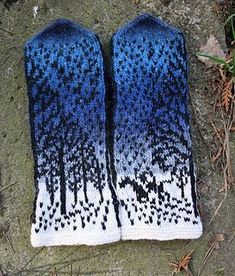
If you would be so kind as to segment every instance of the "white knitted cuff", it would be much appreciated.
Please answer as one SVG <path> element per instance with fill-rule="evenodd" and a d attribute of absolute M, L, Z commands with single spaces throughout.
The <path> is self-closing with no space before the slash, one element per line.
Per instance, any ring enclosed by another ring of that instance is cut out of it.
<path fill-rule="evenodd" d="M 31 243 L 33 247 L 45 246 L 74 245 L 94 245 L 105 244 L 115 242 L 120 240 L 120 231 L 118 228 L 116 231 L 104 233 L 104 232 L 97 233 L 97 231 L 92 231 L 88 232 L 86 229 L 83 233 L 82 231 L 76 232 L 65 232 L 57 233 L 53 232 L 46 235 L 42 233 L 35 234 L 34 228 L 32 228 L 31 235 Z"/>
<path fill-rule="evenodd" d="M 181 225 L 171 226 L 166 228 L 156 227 L 123 227 L 121 232 L 122 240 L 137 240 L 141 239 L 154 240 L 164 240 L 185 239 L 195 239 L 199 238 L 202 234 L 202 226 L 201 224 L 199 225 L 191 226 Z"/>

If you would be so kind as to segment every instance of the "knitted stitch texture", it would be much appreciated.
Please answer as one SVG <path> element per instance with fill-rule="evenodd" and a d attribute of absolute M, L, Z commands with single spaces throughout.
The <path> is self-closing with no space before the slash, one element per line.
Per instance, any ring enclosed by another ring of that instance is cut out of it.
<path fill-rule="evenodd" d="M 115 169 L 113 176 L 120 204 L 121 236 L 123 240 L 130 239 L 156 239 L 160 240 L 183 239 L 191 239 L 198 238 L 202 233 L 202 225 L 196 203 L 196 183 L 191 148 L 191 140 L 189 122 L 189 114 L 187 104 L 188 89 L 187 78 L 187 61 L 184 37 L 181 31 L 171 27 L 149 14 L 143 14 L 122 28 L 112 38 L 114 83 L 116 88 L 116 99 L 114 117 L 114 149 L 112 153 L 114 157 Z"/>
<path fill-rule="evenodd" d="M 31 131 L 33 152 L 35 161 L 35 180 L 36 192 L 32 227 L 31 232 L 31 242 L 33 246 L 72 244 L 101 244 L 115 241 L 120 239 L 120 231 L 117 214 L 117 199 L 111 182 L 109 170 L 109 163 L 106 149 L 105 116 L 105 91 L 103 65 L 103 59 L 99 42 L 95 34 L 70 21 L 60 19 L 53 23 L 26 43 L 25 50 L 25 66 L 28 89 Z"/>

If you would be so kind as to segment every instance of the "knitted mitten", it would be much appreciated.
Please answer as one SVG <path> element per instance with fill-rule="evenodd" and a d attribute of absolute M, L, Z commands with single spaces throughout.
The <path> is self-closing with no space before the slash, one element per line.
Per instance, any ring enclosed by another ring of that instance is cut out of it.
<path fill-rule="evenodd" d="M 120 216 L 122 227 L 122 239 L 156 239 L 161 240 L 198 238 L 202 232 L 202 226 L 196 203 L 196 193 L 194 167 L 192 159 L 188 109 L 187 104 L 188 87 L 187 80 L 187 66 L 185 44 L 182 32 L 169 26 L 151 15 L 145 14 L 138 17 L 121 29 L 114 35 L 112 40 L 114 81 L 116 89 L 116 105 L 114 117 L 114 150 L 113 154 L 116 169 L 113 173 L 113 177 L 116 181 L 118 197 L 120 201 Z"/>
<path fill-rule="evenodd" d="M 36 192 L 32 227 L 31 232 L 31 241 L 33 246 L 69 244 L 96 244 L 112 242 L 120 239 L 120 230 L 118 226 L 116 197 L 110 179 L 108 160 L 106 150 L 105 117 L 105 90 L 103 70 L 103 60 L 99 41 L 94 34 L 67 20 L 58 20 L 28 41 L 25 47 L 25 55 L 26 75 L 28 86 L 29 105 L 32 143 L 35 162 L 35 174 Z"/>

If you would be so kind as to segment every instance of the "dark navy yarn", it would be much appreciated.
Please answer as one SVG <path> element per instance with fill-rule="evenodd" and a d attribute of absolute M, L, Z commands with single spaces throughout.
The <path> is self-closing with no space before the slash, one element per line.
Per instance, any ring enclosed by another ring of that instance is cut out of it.
<path fill-rule="evenodd" d="M 100 237 L 94 237 L 106 229 L 113 230 L 117 227 L 117 202 L 107 169 L 109 165 L 107 160 L 105 123 L 106 119 L 105 108 L 105 90 L 103 66 L 103 59 L 99 41 L 95 34 L 68 20 L 59 19 L 28 41 L 25 47 L 25 68 L 28 87 L 29 106 L 32 140 L 35 163 L 35 183 L 36 189 L 35 206 L 31 241 L 36 246 L 40 245 L 82 243 L 99 243 L 105 242 L 105 235 Z M 62 232 L 76 234 L 76 229 L 78 232 L 77 237 L 64 237 Z M 86 240 L 92 231 L 96 232 L 90 240 Z M 53 239 L 53 231 L 61 233 Z M 38 233 L 41 238 L 36 238 Z M 49 238 L 44 238 L 43 234 Z"/>
<path fill-rule="evenodd" d="M 116 169 L 113 173 L 121 206 L 121 218 L 123 238 L 144 238 L 145 226 L 156 227 L 161 227 L 162 231 L 155 230 L 145 238 L 169 239 L 179 237 L 177 232 L 188 231 L 184 226 L 198 225 L 198 233 L 194 233 L 196 238 L 201 232 L 201 223 L 196 204 L 195 178 L 192 157 L 188 107 L 187 106 L 188 89 L 187 76 L 187 60 L 184 36 L 182 32 L 168 25 L 157 18 L 147 14 L 143 14 L 116 32 L 112 38 L 113 72 L 114 86 L 116 90 L 115 94 L 114 131 L 114 146 L 113 155 Z M 181 225 L 175 235 L 173 226 Z M 164 236 L 164 229 L 169 229 L 169 235 Z"/>

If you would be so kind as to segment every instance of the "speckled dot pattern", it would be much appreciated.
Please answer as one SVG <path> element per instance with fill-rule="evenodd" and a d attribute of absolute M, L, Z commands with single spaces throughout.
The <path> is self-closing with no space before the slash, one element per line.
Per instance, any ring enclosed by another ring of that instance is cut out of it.
<path fill-rule="evenodd" d="M 32 246 L 68 245 L 79 244 L 94 245 L 129 239 L 153 239 L 162 240 L 199 238 L 202 233 L 202 225 L 197 205 L 196 183 L 193 160 L 187 101 L 188 92 L 187 75 L 187 56 L 183 33 L 149 14 L 143 14 L 118 30 L 112 38 L 113 86 L 113 111 L 106 114 L 107 107 L 105 101 L 106 92 L 103 57 L 98 37 L 92 32 L 68 20 L 60 19 L 55 21 L 27 42 L 25 46 L 25 70 L 28 88 L 30 121 L 33 153 L 35 161 L 35 186 L 36 190 L 31 235 Z M 107 119 L 114 123 L 107 124 Z"/>
<path fill-rule="evenodd" d="M 158 19 L 148 14 L 143 14 L 117 31 L 112 40 L 114 84 L 116 91 L 115 95 L 114 130 L 114 149 L 113 153 L 116 170 L 113 175 L 116 185 L 120 206 L 120 216 L 122 227 L 122 239 L 137 239 L 142 238 L 155 239 L 198 238 L 202 232 L 202 226 L 196 203 L 196 192 L 194 167 L 192 158 L 188 108 L 187 103 L 188 88 L 187 79 L 187 61 L 184 37 L 181 31 L 171 27 Z"/>
<path fill-rule="evenodd" d="M 108 171 L 109 165 L 107 161 L 105 123 L 106 118 L 105 111 L 105 90 L 103 70 L 103 59 L 98 38 L 91 32 L 68 20 L 61 20 L 56 21 L 27 42 L 25 48 L 25 59 L 26 75 L 28 86 L 29 106 L 33 151 L 35 162 L 35 181 L 36 191 L 33 221 L 31 235 L 31 241 L 34 246 L 68 244 L 95 244 L 111 242 L 120 239 L 120 230 L 118 226 L 117 211 L 117 202 Z"/>

